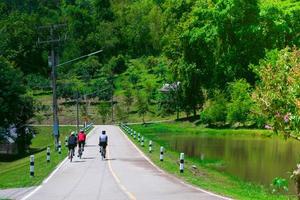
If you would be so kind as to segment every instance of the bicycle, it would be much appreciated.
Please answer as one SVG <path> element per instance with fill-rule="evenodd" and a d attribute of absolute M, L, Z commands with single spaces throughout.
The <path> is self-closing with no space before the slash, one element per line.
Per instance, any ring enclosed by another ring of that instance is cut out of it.
<path fill-rule="evenodd" d="M 102 160 L 104 160 L 106 157 L 106 149 L 103 148 L 103 146 L 100 146 L 100 152 Z"/>
<path fill-rule="evenodd" d="M 69 157 L 71 163 L 74 155 L 74 149 L 73 147 L 70 151 L 69 149 Z"/>
<path fill-rule="evenodd" d="M 78 151 L 79 158 L 81 159 L 82 157 L 83 152 L 83 148 L 81 146 Z"/>

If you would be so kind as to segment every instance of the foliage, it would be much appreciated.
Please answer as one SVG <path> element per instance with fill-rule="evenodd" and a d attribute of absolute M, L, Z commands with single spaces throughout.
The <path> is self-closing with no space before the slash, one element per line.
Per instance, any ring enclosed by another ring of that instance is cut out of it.
<path fill-rule="evenodd" d="M 129 114 L 131 105 L 133 104 L 134 100 L 133 96 L 133 92 L 129 85 L 127 83 L 127 86 L 125 86 L 126 88 L 124 92 L 124 101 L 126 108 L 127 114 Z"/>
<path fill-rule="evenodd" d="M 23 85 L 22 73 L 17 69 L 8 61 L 4 58 L 0 56 L 0 77 L 1 81 L 0 96 L 0 127 L 7 128 L 13 124 L 17 127 L 18 133 L 18 137 L 17 141 L 19 149 L 19 152 L 24 153 L 25 150 L 28 144 L 30 144 L 30 140 L 25 140 L 26 136 L 24 124 L 25 125 L 29 119 L 33 117 L 34 108 L 33 107 L 33 99 L 26 95 L 26 91 Z"/>
<path fill-rule="evenodd" d="M 268 53 L 265 59 L 261 60 L 259 66 L 253 66 L 254 71 L 260 80 L 254 92 L 253 98 L 262 111 L 265 116 L 267 116 L 269 122 L 274 128 L 275 132 L 282 132 L 286 138 L 294 134 L 298 136 L 299 132 L 298 128 L 299 126 L 299 117 L 300 109 L 299 101 L 300 70 L 300 51 L 296 48 L 286 48 L 280 51 L 275 50 Z"/>
<path fill-rule="evenodd" d="M 98 112 L 101 117 L 103 125 L 104 124 L 105 124 L 110 115 L 111 111 L 111 104 L 109 102 L 105 102 L 103 101 L 99 103 L 98 108 Z"/>
<path fill-rule="evenodd" d="M 217 122 L 221 122 L 224 124 L 226 121 L 227 111 L 226 107 L 227 103 L 227 100 L 224 94 L 225 93 L 223 93 L 219 91 L 215 91 L 213 98 L 206 101 L 202 112 L 201 113 L 200 117 L 201 121 L 205 123 L 212 124 Z"/>
<path fill-rule="evenodd" d="M 248 83 L 243 79 L 239 80 L 228 84 L 230 85 L 228 86 L 230 95 L 230 100 L 227 105 L 227 120 L 229 123 L 233 123 L 237 122 L 244 123 L 249 119 L 248 114 L 249 116 L 251 108 L 253 104 L 253 102 L 251 96 L 251 87 L 249 83 Z"/>
<path fill-rule="evenodd" d="M 181 101 L 181 106 L 183 110 L 187 113 L 187 115 L 191 112 L 193 112 L 194 116 L 196 116 L 197 109 L 202 107 L 204 100 L 203 92 L 201 86 L 201 78 L 200 73 L 201 75 L 200 69 L 197 68 L 195 64 L 191 64 L 183 63 L 179 66 L 180 75 L 179 82 L 180 80 L 179 98 Z"/>
<path fill-rule="evenodd" d="M 57 24 L 64 23 L 68 25 L 60 31 L 67 35 L 67 41 L 60 43 L 59 48 L 60 62 L 68 61 L 86 54 L 102 49 L 101 53 L 74 63 L 58 67 L 58 87 L 59 97 L 74 101 L 78 91 L 85 100 L 109 100 L 113 94 L 120 100 L 130 100 L 125 103 L 128 112 L 132 99 L 123 96 L 127 81 L 131 84 L 133 93 L 139 90 L 144 90 L 147 94 L 147 100 L 150 106 L 161 106 L 161 112 L 174 112 L 165 105 L 157 105 L 168 97 L 159 96 L 158 89 L 165 83 L 181 82 L 181 87 L 179 91 L 180 109 L 189 116 L 192 112 L 195 116 L 202 107 L 204 102 L 203 91 L 210 93 L 215 90 L 221 90 L 229 100 L 227 120 L 232 123 L 237 121 L 244 122 L 252 119 L 258 124 L 263 124 L 265 119 L 272 120 L 269 115 L 263 114 L 258 105 L 251 104 L 251 115 L 247 114 L 249 110 L 248 96 L 231 98 L 231 90 L 226 90 L 227 84 L 244 78 L 254 89 L 257 79 L 249 64 L 258 65 L 260 59 L 264 57 L 267 51 L 300 45 L 300 2 L 291 0 L 278 1 L 264 0 L 219 0 L 215 1 L 207 0 L 157 0 L 153 1 L 141 0 L 134 1 L 84 0 L 47 1 L 37 0 L 9 1 L 5 0 L 0 3 L 0 55 L 11 62 L 26 75 L 28 89 L 39 89 L 49 87 L 48 75 L 50 70 L 47 64 L 48 60 L 49 45 L 37 45 L 37 38 L 47 39 L 48 32 L 40 30 L 41 25 Z M 118 75 L 118 78 L 110 79 L 114 75 Z"/>
<path fill-rule="evenodd" d="M 284 193 L 288 192 L 288 181 L 286 179 L 278 177 L 274 178 L 271 185 L 272 191 L 272 193 L 278 193 L 276 194 Z"/>
<path fill-rule="evenodd" d="M 25 77 L 26 83 L 26 84 L 30 89 L 41 90 L 48 90 L 52 87 L 51 86 L 50 80 L 45 78 L 45 77 L 38 74 L 29 74 Z"/>
<path fill-rule="evenodd" d="M 143 123 L 145 123 L 145 117 L 146 113 L 150 111 L 149 106 L 147 98 L 148 100 L 148 98 L 146 94 L 147 93 L 141 92 L 138 94 L 137 95 L 137 103 L 136 101 L 137 107 L 137 111 L 140 116 L 142 116 Z"/>

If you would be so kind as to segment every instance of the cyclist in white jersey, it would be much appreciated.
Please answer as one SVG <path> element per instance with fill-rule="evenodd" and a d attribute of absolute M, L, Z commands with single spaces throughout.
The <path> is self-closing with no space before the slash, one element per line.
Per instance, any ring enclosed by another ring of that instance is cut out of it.
<path fill-rule="evenodd" d="M 103 130 L 101 135 L 99 137 L 99 145 L 101 148 L 102 146 L 105 153 L 106 151 L 106 147 L 108 143 L 108 135 L 107 137 L 106 132 L 107 131 Z M 104 157 L 105 159 L 105 155 L 104 153 Z"/>

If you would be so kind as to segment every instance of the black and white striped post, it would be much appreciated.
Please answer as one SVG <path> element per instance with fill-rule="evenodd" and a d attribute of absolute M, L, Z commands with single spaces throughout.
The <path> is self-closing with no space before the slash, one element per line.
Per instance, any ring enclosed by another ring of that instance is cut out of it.
<path fill-rule="evenodd" d="M 47 152 L 46 156 L 47 154 L 46 158 L 47 162 L 50 162 L 50 147 L 47 147 Z"/>
<path fill-rule="evenodd" d="M 31 155 L 30 158 L 30 176 L 33 177 L 34 177 L 34 155 Z"/>
<path fill-rule="evenodd" d="M 142 135 L 141 142 L 141 146 L 144 147 L 144 137 Z"/>
<path fill-rule="evenodd" d="M 183 173 L 184 171 L 184 153 L 180 153 L 180 173 Z"/>
<path fill-rule="evenodd" d="M 58 153 L 61 154 L 61 141 L 59 141 L 58 146 Z"/>
<path fill-rule="evenodd" d="M 134 135 L 133 136 L 135 140 L 136 138 L 136 131 L 134 131 Z"/>
<path fill-rule="evenodd" d="M 152 153 L 152 141 L 150 139 L 149 144 L 149 153 Z"/>
<path fill-rule="evenodd" d="M 160 148 L 160 161 L 163 161 L 164 157 L 164 147 L 162 145 Z"/>
<path fill-rule="evenodd" d="M 138 142 L 140 142 L 140 133 L 138 133 Z"/>

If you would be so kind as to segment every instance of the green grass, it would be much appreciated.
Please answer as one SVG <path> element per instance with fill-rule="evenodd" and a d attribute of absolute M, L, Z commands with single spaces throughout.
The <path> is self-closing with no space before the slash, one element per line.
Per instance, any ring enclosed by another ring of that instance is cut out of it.
<path fill-rule="evenodd" d="M 62 143 L 62 154 L 58 154 L 58 153 L 54 151 L 54 140 L 52 134 L 52 127 L 35 127 L 36 132 L 37 132 L 36 136 L 32 141 L 31 149 L 40 150 L 40 152 L 34 154 L 35 156 L 35 176 L 30 178 L 29 171 L 29 156 L 10 162 L 0 162 L 0 188 L 10 188 L 25 187 L 37 185 L 41 183 L 54 169 L 67 155 L 67 150 L 64 146 L 64 139 L 66 135 L 70 133 L 70 131 L 76 128 L 71 126 L 67 126 L 65 127 L 60 127 L 60 131 L 61 135 L 60 139 Z M 50 145 L 51 151 L 51 162 L 49 163 L 46 162 L 46 147 Z"/>
<path fill-rule="evenodd" d="M 183 175 L 179 171 L 179 152 L 171 151 L 168 146 L 161 138 L 163 136 L 169 136 L 181 134 L 206 134 L 220 136 L 228 134 L 255 135 L 264 135 L 268 136 L 271 132 L 263 130 L 245 130 L 219 129 L 217 130 L 194 126 L 190 123 L 162 123 L 160 124 L 152 124 L 147 126 L 139 125 L 132 125 L 131 127 L 138 132 L 141 132 L 146 139 L 145 144 L 151 139 L 154 143 L 153 144 L 154 151 L 150 154 L 147 147 L 142 148 L 138 142 L 129 136 L 129 137 L 157 166 L 174 175 L 194 185 L 210 191 L 236 199 L 251 200 L 255 199 L 258 200 L 266 200 L 264 199 L 275 200 L 288 199 L 288 196 L 278 195 L 273 195 L 268 192 L 267 189 L 262 186 L 246 182 L 239 179 L 226 173 L 217 171 L 211 167 L 211 161 L 201 161 L 197 159 L 186 157 L 185 160 L 185 171 Z M 163 163 L 159 159 L 159 146 L 164 145 L 166 149 Z M 196 169 L 192 168 L 194 164 L 198 168 Z"/>

